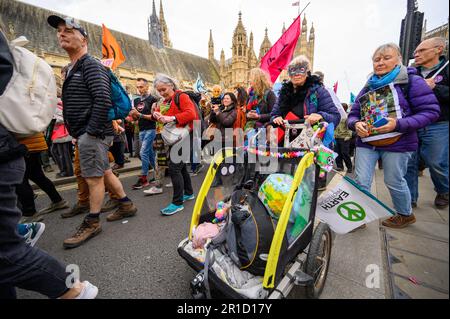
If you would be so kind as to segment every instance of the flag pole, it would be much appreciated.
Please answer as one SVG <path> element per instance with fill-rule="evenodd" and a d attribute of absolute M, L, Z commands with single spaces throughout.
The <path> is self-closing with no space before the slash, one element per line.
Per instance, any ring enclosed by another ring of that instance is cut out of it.
<path fill-rule="evenodd" d="M 302 11 L 300 12 L 299 12 L 299 16 L 303 13 L 310 4 L 312 2 L 308 2 L 308 4 L 304 7 Z M 299 6 L 299 11 L 300 11 L 300 4 Z"/>

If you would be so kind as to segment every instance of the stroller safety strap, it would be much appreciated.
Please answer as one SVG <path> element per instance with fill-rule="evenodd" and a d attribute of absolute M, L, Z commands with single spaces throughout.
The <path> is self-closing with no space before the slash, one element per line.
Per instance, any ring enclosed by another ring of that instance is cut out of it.
<path fill-rule="evenodd" d="M 311 165 L 314 165 L 314 153 L 307 153 L 302 159 L 298 167 L 294 177 L 293 186 L 289 193 L 285 204 L 281 213 L 270 249 L 265 272 L 263 284 L 263 287 L 267 289 L 271 289 L 275 288 L 275 279 L 278 262 L 281 248 L 286 231 L 295 198 L 306 171 Z"/>

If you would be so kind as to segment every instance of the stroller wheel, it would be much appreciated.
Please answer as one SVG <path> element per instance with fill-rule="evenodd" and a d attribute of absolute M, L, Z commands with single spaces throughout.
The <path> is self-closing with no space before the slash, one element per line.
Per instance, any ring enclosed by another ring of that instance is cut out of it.
<path fill-rule="evenodd" d="M 314 284 L 306 288 L 306 293 L 307 297 L 317 299 L 320 295 L 325 285 L 326 280 L 329 267 L 332 243 L 332 233 L 328 225 L 321 222 L 317 227 L 313 235 L 310 245 L 304 271 L 314 279 Z"/>

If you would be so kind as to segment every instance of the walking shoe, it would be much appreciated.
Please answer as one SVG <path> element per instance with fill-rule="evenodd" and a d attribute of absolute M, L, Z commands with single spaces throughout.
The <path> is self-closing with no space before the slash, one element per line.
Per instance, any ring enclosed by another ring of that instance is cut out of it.
<path fill-rule="evenodd" d="M 124 165 L 121 165 L 115 164 L 112 166 L 112 170 L 116 170 L 124 168 Z"/>
<path fill-rule="evenodd" d="M 118 208 L 120 204 L 119 200 L 115 199 L 110 199 L 102 206 L 101 211 L 102 213 L 111 211 L 112 210 Z"/>
<path fill-rule="evenodd" d="M 353 169 L 351 168 L 347 170 L 347 174 L 352 174 L 353 173 Z"/>
<path fill-rule="evenodd" d="M 69 207 L 68 202 L 64 200 L 61 200 L 61 201 L 57 203 L 53 203 L 48 207 L 38 212 L 38 215 L 43 215 L 51 213 L 55 211 L 64 209 Z"/>
<path fill-rule="evenodd" d="M 166 216 L 170 216 L 176 214 L 176 213 L 181 211 L 184 210 L 184 206 L 179 206 L 172 203 L 169 206 L 161 210 L 161 214 Z"/>
<path fill-rule="evenodd" d="M 119 202 L 119 206 L 118 210 L 108 216 L 107 217 L 107 221 L 110 222 L 117 221 L 128 217 L 132 217 L 136 215 L 137 209 L 133 202 L 129 201 L 130 202 L 120 203 Z"/>
<path fill-rule="evenodd" d="M 95 299 L 98 293 L 98 288 L 87 281 L 85 281 L 82 283 L 83 287 L 80 293 L 75 299 Z"/>
<path fill-rule="evenodd" d="M 344 171 L 344 168 L 338 167 L 336 169 L 337 172 L 341 172 Z"/>
<path fill-rule="evenodd" d="M 435 199 L 435 206 L 439 209 L 443 209 L 447 207 L 448 207 L 449 203 L 449 194 L 447 193 L 445 194 L 438 194 Z"/>
<path fill-rule="evenodd" d="M 199 164 L 196 168 L 196 169 L 191 172 L 190 175 L 190 176 L 194 177 L 196 176 L 203 170 L 204 166 L 203 164 Z"/>
<path fill-rule="evenodd" d="M 54 170 L 51 166 L 50 164 L 49 166 L 45 166 L 44 168 L 44 172 L 48 173 L 53 172 L 54 172 Z"/>
<path fill-rule="evenodd" d="M 163 193 L 163 189 L 160 187 L 154 186 L 149 189 L 144 191 L 144 194 L 149 195 L 156 195 L 161 194 Z"/>
<path fill-rule="evenodd" d="M 26 239 L 26 244 L 31 246 L 32 247 L 34 246 L 40 237 L 43 233 L 45 229 L 45 224 L 43 223 L 38 223 L 36 222 L 34 223 L 25 224 L 25 225 L 28 231 L 27 233 L 22 236 Z"/>
<path fill-rule="evenodd" d="M 43 216 L 40 216 L 36 214 L 32 216 L 24 216 L 20 219 L 19 224 L 25 224 L 38 222 L 42 222 L 44 220 Z"/>
<path fill-rule="evenodd" d="M 173 186 L 172 182 L 170 182 L 166 184 L 165 187 L 168 188 L 172 188 Z"/>
<path fill-rule="evenodd" d="M 146 176 L 140 176 L 136 184 L 135 184 L 131 187 L 135 190 L 141 189 L 149 186 L 150 185 L 148 181 Z"/>
<path fill-rule="evenodd" d="M 411 204 L 412 208 L 417 208 L 418 206 L 416 202 L 412 202 Z"/>
<path fill-rule="evenodd" d="M 90 220 L 85 218 L 82 223 L 77 230 L 75 234 L 71 237 L 65 240 L 64 241 L 63 245 L 66 249 L 70 248 L 74 248 L 79 246 L 86 242 L 86 241 L 99 234 L 102 230 L 99 219 Z"/>
<path fill-rule="evenodd" d="M 195 195 L 193 194 L 191 195 L 184 195 L 183 198 L 183 202 L 191 201 L 195 199 Z"/>
<path fill-rule="evenodd" d="M 76 203 L 71 209 L 69 212 L 63 213 L 61 215 L 62 218 L 69 218 L 82 214 L 88 214 L 90 209 L 89 203 L 85 205 L 79 204 L 81 203 Z"/>
<path fill-rule="evenodd" d="M 415 223 L 416 219 L 414 215 L 409 216 L 405 216 L 398 214 L 382 222 L 382 225 L 386 227 L 395 228 L 404 228 L 411 224 Z"/>

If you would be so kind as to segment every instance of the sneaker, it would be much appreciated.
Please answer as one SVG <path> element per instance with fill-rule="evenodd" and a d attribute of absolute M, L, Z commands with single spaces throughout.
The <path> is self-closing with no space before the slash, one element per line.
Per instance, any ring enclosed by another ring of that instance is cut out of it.
<path fill-rule="evenodd" d="M 102 230 L 99 219 L 93 220 L 84 219 L 82 223 L 77 230 L 75 234 L 71 237 L 65 240 L 64 241 L 63 245 L 65 249 L 71 248 L 75 248 L 83 244 L 83 243 L 99 234 Z"/>
<path fill-rule="evenodd" d="M 351 168 L 347 170 L 347 174 L 352 174 L 353 173 L 353 169 Z"/>
<path fill-rule="evenodd" d="M 55 211 L 64 209 L 69 207 L 68 201 L 62 200 L 61 201 L 57 203 L 53 203 L 48 207 L 38 212 L 38 215 L 43 215 L 51 213 Z"/>
<path fill-rule="evenodd" d="M 144 194 L 149 195 L 156 195 L 161 194 L 163 193 L 163 189 L 160 187 L 154 186 L 149 189 L 144 191 Z"/>
<path fill-rule="evenodd" d="M 120 204 L 119 200 L 115 199 L 110 199 L 102 206 L 101 211 L 102 213 L 111 211 L 117 208 Z"/>
<path fill-rule="evenodd" d="M 135 190 L 141 189 L 149 186 L 150 185 L 145 176 L 140 176 L 137 182 L 131 187 Z"/>
<path fill-rule="evenodd" d="M 69 218 L 82 214 L 88 214 L 90 209 L 90 208 L 89 204 L 83 205 L 79 203 L 76 203 L 71 209 L 69 212 L 63 213 L 61 215 L 62 218 Z"/>
<path fill-rule="evenodd" d="M 203 170 L 204 166 L 203 164 L 198 164 L 200 165 L 197 165 L 196 169 L 191 172 L 190 175 L 191 177 L 195 177 L 196 176 Z"/>
<path fill-rule="evenodd" d="M 172 182 L 169 182 L 169 183 L 165 185 L 165 187 L 170 188 L 174 187 L 173 186 Z"/>
<path fill-rule="evenodd" d="M 54 169 L 50 166 L 45 166 L 44 168 L 44 172 L 48 173 L 53 172 L 54 172 Z"/>
<path fill-rule="evenodd" d="M 409 216 L 405 216 L 398 214 L 382 222 L 382 225 L 386 227 L 393 228 L 404 228 L 411 224 L 415 223 L 416 219 L 414 215 Z"/>
<path fill-rule="evenodd" d="M 128 217 L 132 217 L 136 215 L 137 209 L 133 202 L 129 201 L 124 203 L 119 202 L 119 206 L 118 210 L 106 217 L 108 222 L 112 222 L 120 220 Z"/>
<path fill-rule="evenodd" d="M 40 237 L 43 233 L 45 229 L 45 223 L 36 222 L 34 223 L 25 224 L 28 231 L 25 235 L 22 236 L 26 239 L 26 244 L 31 246 L 32 247 L 34 246 Z"/>
<path fill-rule="evenodd" d="M 337 172 L 341 172 L 344 171 L 344 168 L 338 167 L 336 169 Z"/>
<path fill-rule="evenodd" d="M 161 210 L 161 214 L 166 216 L 170 216 L 176 214 L 176 213 L 181 211 L 184 210 L 184 206 L 179 206 L 172 203 L 167 207 Z"/>
<path fill-rule="evenodd" d="M 195 199 L 195 194 L 191 194 L 193 195 L 184 195 L 183 198 L 183 202 L 191 201 Z"/>
<path fill-rule="evenodd" d="M 412 208 L 417 208 L 418 206 L 416 202 L 412 202 L 411 204 Z"/>
<path fill-rule="evenodd" d="M 435 199 L 435 206 L 439 209 L 443 209 L 447 207 L 448 207 L 449 203 L 449 194 L 447 193 L 445 194 L 438 194 Z"/>
<path fill-rule="evenodd" d="M 34 223 L 41 222 L 44 220 L 43 216 L 40 216 L 36 214 L 32 216 L 24 216 L 20 219 L 19 223 L 22 224 Z"/>
<path fill-rule="evenodd" d="M 75 299 L 95 299 L 98 293 L 98 288 L 87 281 L 85 281 L 82 283 L 83 287 L 80 293 Z"/>
<path fill-rule="evenodd" d="M 124 165 L 121 165 L 115 164 L 112 166 L 112 170 L 116 170 L 124 168 Z"/>

